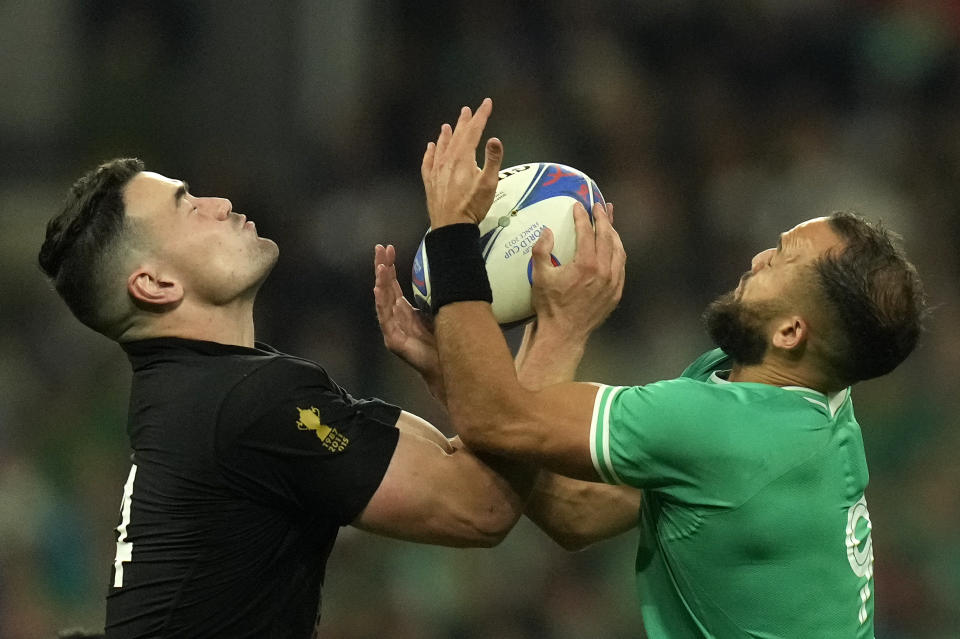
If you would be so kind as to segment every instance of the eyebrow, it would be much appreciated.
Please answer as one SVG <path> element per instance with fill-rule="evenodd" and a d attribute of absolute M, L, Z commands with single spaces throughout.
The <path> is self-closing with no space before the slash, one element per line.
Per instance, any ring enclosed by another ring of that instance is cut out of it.
<path fill-rule="evenodd" d="M 782 241 L 783 235 L 781 234 L 778 238 L 777 250 L 778 252 L 782 252 L 782 248 L 783 240 Z"/>
<path fill-rule="evenodd" d="M 176 191 L 174 195 L 174 200 L 175 206 L 179 206 L 180 202 L 182 198 L 189 190 L 189 186 L 186 181 L 182 181 L 181 184 Z"/>

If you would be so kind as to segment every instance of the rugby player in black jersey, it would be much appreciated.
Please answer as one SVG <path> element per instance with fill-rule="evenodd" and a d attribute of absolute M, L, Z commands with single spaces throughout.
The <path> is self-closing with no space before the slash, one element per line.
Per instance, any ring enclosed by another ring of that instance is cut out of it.
<path fill-rule="evenodd" d="M 123 489 L 116 553 L 107 596 L 106 637 L 314 637 L 325 565 L 340 526 L 347 525 L 405 540 L 454 546 L 490 546 L 499 542 L 519 517 L 529 490 L 530 474 L 519 472 L 508 481 L 465 449 L 453 446 L 427 422 L 378 399 L 355 399 L 314 362 L 288 355 L 254 341 L 253 302 L 279 255 L 275 242 L 258 236 L 254 223 L 234 210 L 229 199 L 193 196 L 184 182 L 146 171 L 138 159 L 117 159 L 92 170 L 73 185 L 62 212 L 50 221 L 38 261 L 72 311 L 83 324 L 122 344 L 133 368 L 128 427 L 133 462 Z M 575 540 L 584 520 L 585 502 L 623 497 L 598 484 L 579 492 L 557 486 L 532 502 L 554 500 L 555 507 L 539 508 L 539 524 L 560 540 Z"/>

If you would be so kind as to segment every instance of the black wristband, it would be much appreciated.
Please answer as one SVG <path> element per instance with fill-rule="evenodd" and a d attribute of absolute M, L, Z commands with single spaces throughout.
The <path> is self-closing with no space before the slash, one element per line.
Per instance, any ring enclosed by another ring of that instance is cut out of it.
<path fill-rule="evenodd" d="M 459 223 L 438 228 L 428 233 L 425 239 L 425 247 L 429 271 L 430 285 L 431 308 L 434 314 L 443 306 L 450 303 L 462 301 L 484 301 L 492 304 L 492 294 L 479 242 L 479 229 L 475 224 Z"/>

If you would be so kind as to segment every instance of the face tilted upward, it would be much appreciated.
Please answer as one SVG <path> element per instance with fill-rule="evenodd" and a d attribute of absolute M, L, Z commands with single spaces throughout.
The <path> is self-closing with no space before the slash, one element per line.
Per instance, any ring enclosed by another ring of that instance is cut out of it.
<path fill-rule="evenodd" d="M 827 217 L 822 217 L 806 221 L 781 234 L 777 246 L 760 252 L 752 259 L 751 268 L 741 279 L 735 293 L 737 298 L 747 303 L 762 301 L 773 301 L 787 297 L 793 288 L 801 285 L 803 279 L 809 277 L 808 268 L 829 250 L 840 245 L 841 241 L 831 228 Z"/>
<path fill-rule="evenodd" d="M 704 321 L 708 331 L 715 343 L 740 364 L 750 365 L 759 364 L 766 354 L 770 340 L 771 321 L 790 315 L 806 315 L 807 321 L 814 318 L 809 297 L 814 285 L 812 281 L 814 263 L 829 250 L 840 245 L 841 241 L 831 228 L 827 218 L 816 218 L 802 223 L 780 235 L 777 246 L 760 252 L 753 258 L 750 270 L 743 275 L 737 287 L 710 304 L 704 314 Z"/>
<path fill-rule="evenodd" d="M 143 230 L 146 256 L 160 269 L 183 286 L 185 296 L 195 296 L 204 301 L 216 304 L 227 303 L 249 291 L 254 291 L 270 272 L 278 257 L 278 249 L 273 241 L 258 236 L 254 224 L 243 215 L 233 211 L 231 202 L 225 198 L 197 197 L 189 193 L 185 183 L 150 172 L 140 172 L 128 183 L 124 191 L 125 215 Z"/>

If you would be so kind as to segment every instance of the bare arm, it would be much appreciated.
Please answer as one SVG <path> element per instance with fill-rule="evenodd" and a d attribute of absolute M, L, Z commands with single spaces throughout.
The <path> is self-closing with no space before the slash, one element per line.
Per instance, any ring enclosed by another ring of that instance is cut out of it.
<path fill-rule="evenodd" d="M 592 463 L 589 448 L 589 436 L 597 390 L 592 384 L 560 383 L 533 392 L 520 386 L 508 348 L 486 302 L 459 302 L 446 305 L 437 314 L 435 326 L 448 409 L 464 441 L 472 447 L 540 465 L 566 476 L 596 481 L 598 477 Z M 477 168 L 474 154 L 493 104 L 486 99 L 475 115 L 467 108 L 462 109 L 455 129 L 444 124 L 436 144 L 430 143 L 424 155 L 422 172 L 433 229 L 452 224 L 478 222 L 489 207 L 496 186 L 503 145 L 494 138 L 487 142 L 484 169 Z M 575 211 L 577 237 L 578 286 L 593 290 L 617 281 L 610 273 L 622 271 L 624 262 L 623 248 L 602 207 L 595 208 L 596 232 L 594 236 L 585 211 L 579 206 Z"/>
<path fill-rule="evenodd" d="M 556 269 L 550 264 L 551 238 L 547 234 L 534 247 L 534 305 L 539 319 L 528 325 L 515 361 L 521 385 L 532 390 L 573 379 L 589 335 L 605 318 L 612 300 L 598 299 L 578 285 L 580 276 L 575 267 Z M 574 550 L 625 531 L 635 526 L 641 493 L 635 489 L 576 480 L 522 466 L 494 456 L 481 454 L 480 459 L 505 478 L 521 495 L 530 493 L 524 513 L 562 547 Z M 378 245 L 375 250 L 375 297 L 377 313 L 386 347 L 423 375 L 434 395 L 442 401 L 444 397 L 435 340 L 427 325 L 404 297 L 396 279 L 394 247 Z M 407 423 L 426 429 L 426 437 L 444 447 L 449 445 L 439 432 L 425 421 L 410 415 Z M 618 285 L 613 292 L 613 303 L 621 290 Z"/>
<path fill-rule="evenodd" d="M 524 509 L 524 514 L 562 547 L 568 550 L 579 550 L 591 544 L 620 534 L 637 526 L 642 491 L 631 487 L 610 485 L 574 479 L 543 470 L 538 475 Z M 570 304 L 583 300 L 582 296 L 556 293 L 556 287 L 548 286 L 537 289 L 538 320 L 527 327 L 516 362 L 520 384 L 533 391 L 548 385 L 573 380 L 589 331 L 578 331 L 572 326 L 558 326 L 554 318 L 562 317 L 579 320 L 579 326 L 591 326 L 590 310 L 598 307 L 594 305 L 570 308 Z"/>
<path fill-rule="evenodd" d="M 499 543 L 516 522 L 521 514 L 524 500 L 511 489 L 509 482 L 465 448 L 449 454 L 436 442 L 422 436 L 426 422 L 404 412 L 397 423 L 401 431 L 397 446 L 381 484 L 362 512 L 352 523 L 355 527 L 371 532 L 409 541 L 460 547 L 489 547 Z"/>
<path fill-rule="evenodd" d="M 565 383 L 534 391 L 523 388 L 516 377 L 509 351 L 486 303 L 476 302 L 460 302 L 443 307 L 438 314 L 437 329 L 441 364 L 444 374 L 448 410 L 456 428 L 465 442 L 474 449 L 495 453 L 537 465 L 567 476 L 593 481 L 600 480 L 592 464 L 588 443 L 597 387 L 591 384 Z"/>
<path fill-rule="evenodd" d="M 619 249 L 621 260 L 617 271 L 615 258 L 610 269 L 596 277 L 593 242 L 586 243 L 586 257 L 579 256 L 569 268 L 553 269 L 549 259 L 552 240 L 548 231 L 534 249 L 535 304 L 540 329 L 536 341 L 534 327 L 529 327 L 517 360 L 522 382 L 527 388 L 538 390 L 550 384 L 573 379 L 589 333 L 600 324 L 619 299 L 623 284 L 622 245 Z M 542 472 L 536 482 L 533 497 L 527 505 L 527 513 L 553 538 L 565 547 L 573 549 L 622 532 L 635 525 L 640 493 L 631 489 L 579 481 Z M 443 401 L 445 394 L 434 337 L 430 329 L 404 298 L 397 282 L 393 247 L 377 245 L 375 252 L 375 295 L 377 312 L 386 346 L 421 373 L 434 395 Z M 521 495 L 533 476 L 529 469 L 484 455 L 483 460 L 520 488 Z M 592 238 L 593 233 L 581 208 L 577 224 L 587 223 L 579 232 L 580 237 Z M 497 326 L 497 335 L 502 345 L 502 337 Z"/>
<path fill-rule="evenodd" d="M 481 460 L 499 473 L 523 495 L 533 487 L 523 512 L 556 542 L 568 550 L 575 550 L 630 529 L 636 522 L 640 492 L 631 488 L 575 480 L 545 471 L 537 472 L 489 455 L 480 455 Z M 544 386 L 573 379 L 589 333 L 603 321 L 602 310 L 597 314 L 598 305 L 570 290 L 563 273 L 549 265 L 550 246 L 542 240 L 534 247 L 535 273 L 534 300 L 539 319 L 528 325 L 515 361 L 520 381 L 525 387 L 535 390 Z M 375 251 L 376 307 L 386 347 L 428 379 L 441 380 L 435 340 L 404 298 L 396 281 L 395 252 L 392 246 L 377 246 Z M 435 442 L 450 452 L 453 448 L 438 430 L 420 418 L 405 412 L 398 425 Z M 433 392 L 439 399 L 444 396 L 442 386 Z"/>
<path fill-rule="evenodd" d="M 516 376 L 510 365 L 509 353 L 486 303 L 469 302 L 452 304 L 440 310 L 436 327 L 448 406 L 457 427 L 468 444 L 584 479 L 597 479 L 587 447 L 596 389 L 589 385 L 570 385 L 590 332 L 599 325 L 616 304 L 623 289 L 624 248 L 609 223 L 611 211 L 596 206 L 597 234 L 591 229 L 585 211 L 578 207 L 576 214 L 578 245 L 574 263 L 558 269 L 549 268 L 550 233 L 547 229 L 534 249 L 534 302 L 538 317 L 536 325 L 529 327 L 518 355 Z M 433 228 L 449 223 L 479 221 L 495 191 L 501 149 L 497 140 L 488 143 L 483 171 L 476 166 L 473 153 L 491 106 L 485 101 L 474 118 L 467 109 L 463 110 L 455 132 L 445 125 L 436 145 L 428 145 L 422 169 Z M 641 493 L 634 489 L 581 481 L 541 470 L 525 512 L 554 539 L 569 549 L 624 532 L 636 524 Z"/>
<path fill-rule="evenodd" d="M 522 466 L 491 455 L 481 455 L 480 459 L 498 473 L 522 495 L 530 493 L 523 512 L 563 548 L 574 550 L 623 532 L 635 526 L 641 493 L 634 489 L 576 480 Z M 515 361 L 520 382 L 527 388 L 535 390 L 544 386 L 573 379 L 589 334 L 605 319 L 605 305 L 591 296 L 583 295 L 576 285 L 576 274 L 551 267 L 549 238 L 544 238 L 534 248 L 535 277 L 534 300 L 539 319 L 528 325 Z M 396 279 L 395 249 L 378 245 L 375 250 L 375 297 L 377 314 L 387 347 L 422 374 L 435 396 L 443 401 L 444 395 L 435 341 L 427 326 L 404 298 Z M 450 452 L 453 448 L 433 426 L 406 412 L 398 426 L 433 441 Z"/>
<path fill-rule="evenodd" d="M 376 313 L 386 347 L 419 373 L 434 396 L 443 404 L 445 400 L 445 394 L 437 349 L 430 320 L 411 306 L 404 296 L 396 277 L 396 253 L 393 246 L 376 245 L 374 253 L 374 266 L 375 280 L 374 293 Z M 535 470 L 488 454 L 480 454 L 479 459 L 504 479 L 513 489 L 515 493 L 525 498 L 532 487 L 535 477 Z M 443 436 L 436 429 L 422 420 L 409 416 L 419 422 L 418 429 L 427 428 L 427 438 L 434 441 Z M 450 442 L 445 439 L 440 445 L 450 452 L 453 448 Z M 456 448 L 466 448 L 460 442 Z"/>
<path fill-rule="evenodd" d="M 523 513 L 562 547 L 568 550 L 579 550 L 593 543 L 619 535 L 637 527 L 642 494 L 640 490 L 624 486 L 615 486 L 573 479 L 543 470 L 538 476 Z"/>

